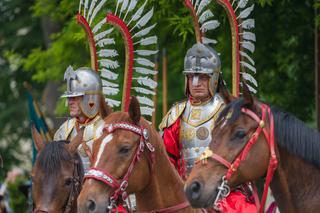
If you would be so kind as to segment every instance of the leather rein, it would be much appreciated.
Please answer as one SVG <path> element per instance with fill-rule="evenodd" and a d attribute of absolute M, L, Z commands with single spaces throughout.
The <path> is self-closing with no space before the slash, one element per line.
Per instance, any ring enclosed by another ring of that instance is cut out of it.
<path fill-rule="evenodd" d="M 120 129 L 132 132 L 140 136 L 139 143 L 137 147 L 133 158 L 129 166 L 127 171 L 121 180 L 117 179 L 109 173 L 96 167 L 92 167 L 85 173 L 84 181 L 87 179 L 93 179 L 101 182 L 109 186 L 115 190 L 110 198 L 110 203 L 108 207 L 110 211 L 115 207 L 116 209 L 118 201 L 122 200 L 123 202 L 128 197 L 128 193 L 126 192 L 128 185 L 128 180 L 131 175 L 136 164 L 140 161 L 142 153 L 143 153 L 146 146 L 149 151 L 148 159 L 151 166 L 151 172 L 153 172 L 154 156 L 155 149 L 153 145 L 149 141 L 149 133 L 147 129 L 142 126 L 138 126 L 130 123 L 124 122 L 118 122 L 120 123 L 106 124 L 104 130 L 110 134 L 119 129 Z M 145 213 L 167 213 L 183 209 L 189 206 L 189 203 L 185 202 L 171 207 L 157 210 L 153 210 L 144 212 Z"/>
<path fill-rule="evenodd" d="M 209 158 L 213 159 L 228 168 L 226 175 L 222 177 L 222 184 L 217 188 L 220 190 L 214 203 L 215 208 L 219 209 L 219 202 L 220 197 L 226 197 L 229 195 L 230 189 L 227 184 L 231 177 L 237 170 L 241 162 L 246 159 L 247 156 L 253 145 L 257 142 L 262 131 L 268 143 L 270 153 L 270 157 L 269 162 L 265 184 L 259 212 L 262 213 L 265 204 L 269 186 L 273 178 L 274 173 L 278 166 L 278 162 L 275 150 L 274 135 L 274 122 L 273 115 L 269 106 L 264 104 L 261 104 L 262 117 L 260 118 L 257 114 L 250 110 L 246 108 L 242 108 L 241 112 L 247 115 L 257 122 L 259 125 L 255 131 L 251 136 L 243 149 L 233 162 L 231 163 L 220 155 L 214 153 L 210 150 L 206 150 L 200 157 L 200 162 L 205 163 Z M 269 125 L 269 133 L 265 127 L 267 115 L 268 115 Z"/>

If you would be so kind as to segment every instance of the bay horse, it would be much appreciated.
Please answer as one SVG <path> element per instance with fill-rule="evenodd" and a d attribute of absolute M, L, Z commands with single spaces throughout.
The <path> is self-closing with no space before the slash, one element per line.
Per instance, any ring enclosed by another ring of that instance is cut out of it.
<path fill-rule="evenodd" d="M 32 170 L 32 194 L 34 205 L 34 213 L 48 213 L 77 212 L 77 203 L 76 203 L 79 192 L 80 194 L 82 180 L 84 175 L 84 171 L 81 159 L 77 151 L 77 147 L 82 143 L 83 131 L 82 129 L 75 138 L 69 143 L 66 141 L 55 141 L 44 144 L 41 136 L 33 125 L 32 129 L 32 133 L 35 145 L 38 152 L 37 158 Z"/>
<path fill-rule="evenodd" d="M 93 167 L 86 173 L 83 187 L 78 199 L 78 208 L 79 212 L 105 212 L 113 208 L 130 194 L 134 193 L 136 197 L 137 207 L 137 212 L 200 212 L 201 210 L 192 209 L 186 199 L 183 190 L 183 182 L 176 170 L 170 163 L 161 138 L 157 131 L 141 116 L 139 103 L 135 97 L 131 97 L 129 112 L 115 112 L 109 115 L 105 120 L 105 125 L 101 137 L 96 140 L 93 146 Z"/>
<path fill-rule="evenodd" d="M 234 99 L 226 90 L 222 93 L 227 106 L 221 113 L 212 132 L 212 140 L 209 147 L 199 159 L 186 182 L 185 189 L 186 196 L 193 207 L 206 207 L 214 205 L 218 208 L 217 201 L 222 198 L 227 196 L 228 186 L 232 188 L 241 184 L 261 178 L 265 178 L 264 192 L 262 198 L 260 212 L 262 212 L 269 184 L 281 213 L 286 212 L 319 212 L 320 204 L 320 134 L 315 130 L 309 128 L 304 123 L 293 116 L 256 100 L 252 97 L 245 84 L 242 98 Z"/>

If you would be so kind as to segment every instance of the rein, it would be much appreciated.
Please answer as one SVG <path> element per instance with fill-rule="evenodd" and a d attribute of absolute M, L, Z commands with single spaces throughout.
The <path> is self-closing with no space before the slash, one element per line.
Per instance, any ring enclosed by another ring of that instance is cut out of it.
<path fill-rule="evenodd" d="M 110 134 L 119 129 L 126 130 L 134 133 L 140 136 L 139 144 L 137 148 L 133 158 L 124 177 L 120 180 L 118 180 L 113 176 L 111 174 L 96 167 L 91 167 L 85 175 L 84 180 L 89 179 L 93 179 L 102 182 L 106 184 L 115 190 L 110 198 L 110 203 L 107 209 L 111 210 L 115 207 L 120 198 L 124 201 L 128 196 L 126 190 L 128 186 L 128 180 L 131 175 L 136 164 L 140 161 L 142 153 L 143 153 L 146 147 L 150 151 L 149 160 L 151 167 L 151 172 L 153 171 L 154 155 L 155 149 L 153 145 L 149 141 L 149 133 L 147 129 L 142 126 L 139 126 L 124 122 L 120 122 L 118 123 L 110 124 L 105 126 L 104 129 Z M 163 209 L 147 211 L 143 213 L 168 213 L 172 212 L 189 207 L 190 205 L 188 202 L 184 202 L 177 205 Z"/>
<path fill-rule="evenodd" d="M 79 176 L 77 167 L 80 162 L 79 163 L 76 159 L 74 162 L 74 168 L 72 182 L 71 190 L 69 195 L 66 207 L 64 213 L 69 213 L 71 211 L 72 207 L 73 204 L 79 194 L 81 189 L 80 188 L 81 186 L 80 181 L 80 176 Z"/>
<path fill-rule="evenodd" d="M 262 213 L 265 204 L 269 186 L 273 178 L 274 173 L 278 166 L 278 162 L 275 151 L 274 134 L 274 122 L 273 115 L 269 106 L 263 104 L 260 106 L 262 113 L 261 119 L 257 114 L 250 110 L 246 108 L 242 108 L 241 112 L 247 115 L 257 122 L 259 125 L 248 141 L 246 145 L 240 153 L 232 163 L 227 160 L 221 156 L 214 153 L 208 149 L 200 156 L 200 160 L 202 163 L 206 163 L 207 159 L 211 158 L 228 168 L 226 175 L 222 177 L 222 184 L 218 187 L 219 191 L 216 199 L 214 203 L 215 208 L 219 209 L 219 202 L 220 197 L 226 197 L 230 194 L 230 189 L 227 184 L 231 177 L 237 170 L 241 162 L 246 159 L 246 157 L 249 152 L 254 144 L 258 141 L 258 137 L 260 136 L 261 132 L 263 132 L 268 144 L 270 152 L 270 157 L 269 162 L 265 184 L 259 212 Z M 268 119 L 270 123 L 269 126 L 269 133 L 265 127 L 267 114 L 269 115 Z"/>

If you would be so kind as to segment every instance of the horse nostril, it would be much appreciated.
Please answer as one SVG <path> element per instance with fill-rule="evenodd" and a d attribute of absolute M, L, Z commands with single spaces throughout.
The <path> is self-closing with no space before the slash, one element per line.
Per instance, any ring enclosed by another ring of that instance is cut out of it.
<path fill-rule="evenodd" d="M 193 200 L 197 200 L 200 196 L 201 191 L 202 187 L 202 184 L 200 182 L 196 181 L 194 181 L 191 185 L 192 198 Z"/>
<path fill-rule="evenodd" d="M 91 212 L 95 211 L 96 207 L 95 201 L 94 201 L 90 199 L 87 201 L 87 209 L 90 213 Z"/>

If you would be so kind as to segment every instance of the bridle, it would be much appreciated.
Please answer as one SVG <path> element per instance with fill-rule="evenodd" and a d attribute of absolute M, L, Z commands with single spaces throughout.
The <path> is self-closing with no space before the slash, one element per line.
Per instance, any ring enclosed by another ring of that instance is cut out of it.
<path fill-rule="evenodd" d="M 81 179 L 78 173 L 78 167 L 81 162 L 77 161 L 79 160 L 74 160 L 74 166 L 72 182 L 71 189 L 65 209 L 64 213 L 69 213 L 72 209 L 74 202 L 77 198 L 81 190 Z"/>
<path fill-rule="evenodd" d="M 150 166 L 151 173 L 153 172 L 154 156 L 155 149 L 153 145 L 149 141 L 149 133 L 147 129 L 142 126 L 138 126 L 130 123 L 124 122 L 118 122 L 120 123 L 106 124 L 103 130 L 111 134 L 116 130 L 120 129 L 132 132 L 140 136 L 139 143 L 137 147 L 133 158 L 129 166 L 127 171 L 121 180 L 116 179 L 116 178 L 106 171 L 104 171 L 96 167 L 91 167 L 85 175 L 84 180 L 89 179 L 93 179 L 104 183 L 114 189 L 113 193 L 110 197 L 110 202 L 108 208 L 110 212 L 113 208 L 117 208 L 117 203 L 122 200 L 123 202 L 128 196 L 126 190 L 128 186 L 128 180 L 132 173 L 134 168 L 141 158 L 141 156 L 145 149 L 146 146 L 149 151 L 148 157 Z M 172 212 L 189 207 L 191 205 L 187 202 L 184 202 L 177 205 L 170 207 L 162 209 L 147 211 L 143 213 L 167 213 Z"/>
<path fill-rule="evenodd" d="M 124 201 L 128 196 L 126 190 L 128 186 L 128 180 L 132 173 L 135 166 L 140 160 L 141 156 L 145 149 L 146 146 L 149 151 L 149 161 L 151 165 L 151 171 L 153 166 L 154 158 L 154 153 L 155 149 L 153 145 L 149 141 L 149 133 L 147 129 L 141 126 L 134 125 L 130 123 L 124 122 L 118 122 L 120 123 L 109 124 L 105 125 L 104 130 L 110 134 L 119 129 L 126 130 L 134 133 L 140 136 L 139 143 L 137 147 L 133 158 L 130 164 L 126 173 L 121 180 L 118 180 L 109 173 L 100 169 L 96 167 L 92 167 L 85 173 L 84 181 L 87 179 L 94 179 L 102 182 L 106 184 L 115 190 L 110 198 L 110 203 L 108 207 L 110 210 L 116 206 L 120 198 Z"/>
<path fill-rule="evenodd" d="M 78 167 L 80 162 L 77 160 L 73 160 L 74 167 L 73 172 L 72 183 L 70 192 L 68 198 L 67 202 L 64 209 L 64 213 L 68 213 L 72 210 L 74 202 L 77 198 L 81 190 L 81 179 L 78 173 Z M 45 213 L 49 211 L 42 209 L 35 209 L 34 212 L 36 213 L 41 212 Z"/>
<path fill-rule="evenodd" d="M 265 204 L 269 185 L 272 180 L 274 173 L 278 166 L 278 162 L 275 150 L 274 135 L 274 122 L 273 115 L 269 106 L 261 103 L 260 108 L 262 112 L 262 116 L 261 118 L 255 113 L 249 109 L 245 108 L 241 108 L 241 112 L 249 116 L 259 124 L 256 130 L 251 136 L 243 149 L 233 162 L 231 163 L 227 160 L 221 156 L 214 153 L 208 149 L 200 156 L 199 160 L 204 164 L 209 158 L 213 159 L 228 168 L 226 175 L 222 177 L 222 182 L 218 189 L 219 190 L 216 198 L 214 202 L 214 206 L 218 211 L 222 205 L 219 202 L 220 198 L 226 197 L 230 194 L 230 189 L 227 184 L 231 177 L 237 170 L 241 162 L 246 159 L 247 156 L 253 145 L 257 142 L 262 131 L 268 143 L 270 153 L 270 157 L 264 189 L 263 195 L 261 200 L 261 204 L 259 212 L 262 213 L 264 205 Z M 269 133 L 265 127 L 267 115 L 268 115 L 269 125 Z"/>

